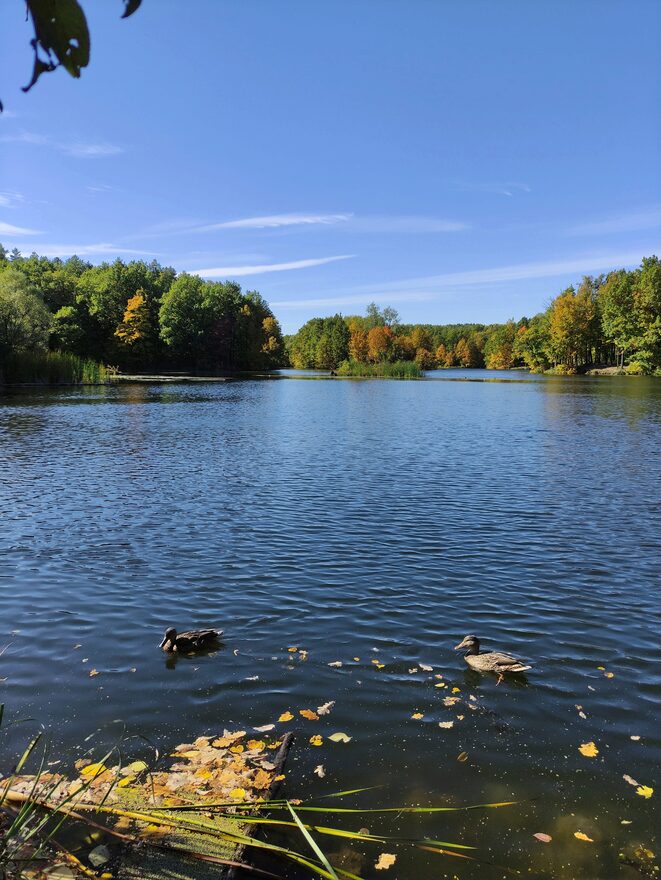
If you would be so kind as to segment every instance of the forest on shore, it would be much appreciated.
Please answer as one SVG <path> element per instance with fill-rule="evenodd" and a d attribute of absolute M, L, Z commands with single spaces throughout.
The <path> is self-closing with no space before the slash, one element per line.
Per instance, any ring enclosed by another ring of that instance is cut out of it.
<path fill-rule="evenodd" d="M 283 339 L 280 326 L 264 299 L 255 291 L 243 292 L 236 282 L 211 282 L 153 262 L 117 260 L 95 266 L 75 256 L 66 260 L 6 251 L 0 244 L 0 380 L 11 381 L 95 381 L 104 379 L 107 365 L 124 373 L 160 370 L 219 373 L 225 371 L 273 369 L 286 365 Z"/>
<path fill-rule="evenodd" d="M 639 268 L 590 277 L 556 295 L 544 313 L 496 324 L 403 324 L 394 309 L 368 305 L 366 316 L 335 316 L 311 319 L 294 334 L 285 338 L 268 304 L 257 291 L 243 291 L 237 283 L 208 281 L 153 262 L 117 260 L 94 265 L 75 256 L 66 260 L 6 251 L 0 244 L 0 381 L 102 382 L 110 371 L 129 372 L 181 371 L 212 374 L 236 371 L 268 370 L 288 366 L 338 371 L 339 375 L 413 377 L 428 369 L 447 367 L 506 369 L 518 367 L 569 375 L 597 366 L 615 366 L 630 374 L 661 374 L 661 261 L 655 256 L 643 259 Z"/>
<path fill-rule="evenodd" d="M 406 375 L 406 365 L 415 364 L 421 370 L 449 367 L 500 369 L 523 367 L 534 371 L 569 375 L 599 366 L 616 366 L 631 374 L 652 374 L 661 372 L 661 263 L 656 256 L 642 259 L 642 265 L 633 271 L 620 270 L 596 277 L 585 276 L 576 287 L 570 286 L 555 297 L 545 311 L 532 317 L 492 324 L 403 324 L 394 309 L 369 305 L 365 316 L 336 316 L 310 319 L 296 334 L 285 338 L 289 360 L 293 367 L 333 370 L 346 375 L 362 375 L 379 365 L 390 365 L 390 375 Z"/>

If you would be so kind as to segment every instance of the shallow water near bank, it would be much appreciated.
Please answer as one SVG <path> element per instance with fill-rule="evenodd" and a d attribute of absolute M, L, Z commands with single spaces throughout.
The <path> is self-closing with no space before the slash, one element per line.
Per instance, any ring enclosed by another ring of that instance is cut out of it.
<path fill-rule="evenodd" d="M 236 381 L 205 385 L 124 385 L 120 387 L 15 390 L 0 397 L 0 651 L 0 696 L 10 721 L 30 717 L 52 728 L 56 747 L 74 751 L 93 731 L 105 743 L 124 730 L 156 742 L 163 752 L 204 732 L 269 724 L 289 708 L 299 735 L 289 764 L 286 794 L 308 798 L 351 787 L 382 786 L 344 803 L 367 807 L 518 801 L 505 809 L 421 816 L 357 814 L 346 826 L 472 844 L 486 864 L 477 865 L 418 851 L 399 850 L 396 867 L 385 873 L 372 870 L 380 848 L 370 847 L 363 875 L 405 878 L 501 878 L 506 867 L 541 878 L 640 877 L 617 859 L 625 847 L 641 843 L 656 852 L 661 791 L 661 619 L 659 585 L 661 381 L 626 377 L 542 377 L 457 370 L 428 374 L 428 381 Z M 470 673 L 452 647 L 469 632 L 535 663 L 528 678 L 501 683 Z M 156 647 L 166 625 L 221 625 L 226 635 L 220 650 L 208 656 L 167 658 Z M 23 745 L 35 722 L 8 727 L 5 754 Z M 307 722 L 297 711 L 335 700 L 331 714 Z M 650 799 L 640 796 L 622 774 L 656 790 Z M 594 741 L 598 757 L 584 758 L 577 747 Z M 134 739 L 131 753 L 150 757 L 149 747 Z M 353 738 L 346 744 L 327 741 L 338 730 Z M 322 843 L 329 853 L 345 848 L 329 837 Z M 317 732 L 325 738 L 321 748 L 307 742 Z M 554 837 L 548 845 L 534 839 L 536 831 Z M 456 686 L 459 703 L 442 704 Z M 323 781 L 312 772 L 319 763 L 327 770 Z"/>

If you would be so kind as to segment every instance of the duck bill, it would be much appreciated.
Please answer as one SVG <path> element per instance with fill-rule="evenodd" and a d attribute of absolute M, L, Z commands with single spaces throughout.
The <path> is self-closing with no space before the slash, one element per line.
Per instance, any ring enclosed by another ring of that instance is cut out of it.
<path fill-rule="evenodd" d="M 459 650 L 463 648 L 468 647 L 466 640 L 462 640 L 462 642 L 455 646 L 454 645 L 454 650 Z"/>
<path fill-rule="evenodd" d="M 164 637 L 158 647 L 161 648 L 163 648 L 168 640 L 167 641 L 167 637 Z"/>

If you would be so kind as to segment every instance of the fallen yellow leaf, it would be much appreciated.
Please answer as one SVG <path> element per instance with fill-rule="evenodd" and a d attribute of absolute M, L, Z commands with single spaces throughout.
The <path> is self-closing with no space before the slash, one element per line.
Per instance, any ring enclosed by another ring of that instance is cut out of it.
<path fill-rule="evenodd" d="M 591 741 L 591 742 L 581 744 L 578 748 L 579 751 L 583 756 L 591 758 L 598 756 L 599 751 L 595 743 Z"/>
<path fill-rule="evenodd" d="M 652 796 L 654 789 L 649 786 L 641 785 L 636 789 L 636 793 L 642 797 L 648 799 Z"/>
<path fill-rule="evenodd" d="M 233 799 L 240 800 L 244 800 L 246 796 L 246 791 L 242 788 L 236 788 L 229 791 L 229 796 Z"/>
<path fill-rule="evenodd" d="M 298 651 L 298 647 L 289 647 L 288 650 L 289 653 L 295 653 Z"/>
<path fill-rule="evenodd" d="M 331 741 L 336 742 L 340 742 L 347 743 L 351 741 L 352 737 L 350 737 L 345 733 L 341 732 L 337 732 L 332 734 L 328 737 Z"/>
<path fill-rule="evenodd" d="M 89 675 L 90 677 L 94 677 L 98 675 L 99 675 L 99 673 L 96 669 L 92 669 L 91 671 L 90 669 Z"/>
<path fill-rule="evenodd" d="M 425 714 L 418 712 L 416 712 L 410 717 L 414 720 L 419 720 L 423 718 Z"/>
<path fill-rule="evenodd" d="M 593 842 L 595 841 L 584 833 L 579 831 L 574 833 L 575 838 L 582 841 L 587 842 Z"/>
<path fill-rule="evenodd" d="M 321 746 L 323 741 L 323 738 L 319 735 L 318 734 L 312 736 L 309 741 L 311 745 L 316 746 Z"/>
<path fill-rule="evenodd" d="M 289 711 L 285 711 L 287 712 L 282 713 L 278 719 L 279 722 L 286 722 L 290 721 L 294 718 L 293 714 Z"/>
<path fill-rule="evenodd" d="M 309 720 L 319 720 L 319 715 L 312 710 L 308 709 L 299 710 L 299 714 L 303 717 Z"/>
<path fill-rule="evenodd" d="M 84 767 L 80 772 L 81 776 L 96 776 L 107 771 L 108 768 L 102 763 L 91 763 Z"/>
<path fill-rule="evenodd" d="M 259 740 L 251 739 L 246 744 L 247 749 L 252 750 L 254 749 L 263 750 L 265 746 L 265 742 L 263 740 Z"/>
<path fill-rule="evenodd" d="M 380 870 L 384 870 L 389 868 L 395 863 L 396 859 L 396 855 L 387 853 L 381 853 L 375 865 L 375 869 Z"/>

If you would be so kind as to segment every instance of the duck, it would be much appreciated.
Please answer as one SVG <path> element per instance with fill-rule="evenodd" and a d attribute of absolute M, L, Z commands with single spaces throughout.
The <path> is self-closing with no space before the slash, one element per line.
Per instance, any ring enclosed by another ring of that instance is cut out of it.
<path fill-rule="evenodd" d="M 524 661 L 502 652 L 490 652 L 480 653 L 480 641 L 475 635 L 467 635 L 459 644 L 455 646 L 454 650 L 465 650 L 464 659 L 471 668 L 479 672 L 495 672 L 499 677 L 498 685 L 503 679 L 505 673 L 521 673 L 531 669 L 532 665 L 527 665 Z"/>
<path fill-rule="evenodd" d="M 216 642 L 221 638 L 224 632 L 212 629 L 196 630 L 186 631 L 178 634 L 174 627 L 169 627 L 165 632 L 164 637 L 159 646 L 164 651 L 169 653 L 173 652 L 188 653 L 211 647 Z"/>

